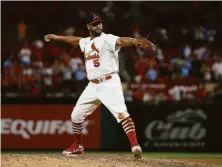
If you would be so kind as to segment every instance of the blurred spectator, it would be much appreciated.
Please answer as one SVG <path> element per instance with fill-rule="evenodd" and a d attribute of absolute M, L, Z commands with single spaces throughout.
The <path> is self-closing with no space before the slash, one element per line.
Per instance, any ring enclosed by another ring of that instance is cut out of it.
<path fill-rule="evenodd" d="M 137 74 L 141 75 L 141 76 L 145 74 L 146 71 L 148 66 L 148 62 L 146 58 L 144 57 L 136 57 L 135 67 Z"/>
<path fill-rule="evenodd" d="M 207 31 L 208 39 L 209 42 L 214 42 L 215 41 L 216 31 L 215 29 L 211 29 Z"/>
<path fill-rule="evenodd" d="M 137 83 L 141 83 L 142 81 L 142 79 L 140 75 L 137 75 L 134 77 L 134 81 Z"/>
<path fill-rule="evenodd" d="M 185 78 L 188 72 L 187 69 L 188 68 L 184 65 L 185 61 L 185 60 L 179 57 L 174 57 L 176 58 L 172 58 L 170 61 L 171 64 L 172 62 L 172 79 L 180 79 L 182 76 L 182 74 Z"/>
<path fill-rule="evenodd" d="M 72 74 L 72 70 L 68 65 L 67 63 L 63 63 L 61 67 L 62 77 L 62 92 L 63 92 L 65 96 L 70 96 L 72 93 L 73 88 L 74 86 L 73 87 Z"/>
<path fill-rule="evenodd" d="M 34 66 L 43 67 L 43 58 L 44 54 L 43 56 L 44 50 L 44 45 L 43 41 L 39 40 L 35 40 L 33 43 L 33 52 L 32 56 L 33 64 Z"/>
<path fill-rule="evenodd" d="M 34 83 L 34 72 L 31 66 L 29 65 L 27 65 L 23 67 L 22 74 L 21 83 L 21 85 L 22 83 L 21 88 L 25 91 L 26 95 L 32 95 L 32 90 Z"/>
<path fill-rule="evenodd" d="M 184 27 L 181 27 L 181 31 L 182 35 L 187 35 L 188 34 L 188 30 Z"/>
<path fill-rule="evenodd" d="M 141 101 L 143 101 L 144 95 L 144 91 L 139 89 L 140 90 L 136 90 L 134 93 L 134 100 Z"/>
<path fill-rule="evenodd" d="M 128 89 L 124 91 L 124 96 L 126 101 L 131 102 L 133 101 L 133 91 L 129 89 Z"/>
<path fill-rule="evenodd" d="M 202 26 L 197 26 L 199 27 L 195 27 L 195 31 L 194 38 L 197 40 L 207 40 L 207 29 L 206 28 Z"/>
<path fill-rule="evenodd" d="M 198 59 L 202 59 L 204 54 L 207 50 L 205 46 L 202 46 L 197 48 L 193 51 L 194 55 L 196 55 Z"/>
<path fill-rule="evenodd" d="M 73 72 L 75 72 L 78 68 L 79 65 L 83 65 L 83 62 L 81 58 L 80 59 L 80 55 L 77 55 L 75 56 L 69 60 L 69 65 L 72 69 Z"/>
<path fill-rule="evenodd" d="M 222 80 L 222 58 L 220 58 L 213 64 L 212 69 L 214 73 L 214 75 L 217 81 L 218 80 Z"/>
<path fill-rule="evenodd" d="M 192 52 L 192 50 L 190 46 L 188 45 L 186 45 L 183 47 L 182 54 L 185 58 L 186 57 L 190 57 L 190 56 Z"/>
<path fill-rule="evenodd" d="M 79 16 L 81 19 L 85 19 L 87 14 L 84 10 L 80 10 L 79 12 Z"/>
<path fill-rule="evenodd" d="M 221 105 L 222 93 L 222 83 L 220 82 L 216 87 L 214 90 L 214 92 L 212 94 L 212 103 L 219 103 L 217 104 Z"/>
<path fill-rule="evenodd" d="M 184 94 L 186 90 L 184 87 L 185 86 L 174 86 L 173 88 L 169 89 L 168 93 L 170 94 L 173 100 L 178 101 L 182 100 L 182 99 L 184 96 Z"/>
<path fill-rule="evenodd" d="M 76 81 L 82 81 L 86 78 L 86 74 L 84 68 L 85 67 L 81 64 L 77 64 L 77 67 L 74 72 L 74 77 Z"/>
<path fill-rule="evenodd" d="M 201 71 L 203 78 L 204 81 L 211 81 L 212 77 L 211 75 L 210 68 L 205 64 L 203 64 L 201 68 Z"/>
<path fill-rule="evenodd" d="M 134 24 L 133 26 L 132 24 L 132 29 L 133 33 L 132 31 L 132 37 L 137 38 L 142 37 L 140 33 L 141 27 L 142 26 L 138 24 Z"/>
<path fill-rule="evenodd" d="M 157 28 L 157 31 L 160 35 L 161 33 L 161 41 L 168 41 L 168 37 L 167 30 L 164 28 Z"/>
<path fill-rule="evenodd" d="M 185 65 L 184 64 L 181 68 L 181 75 L 182 77 L 186 77 L 189 76 L 189 68 Z"/>
<path fill-rule="evenodd" d="M 145 92 L 143 98 L 143 102 L 147 103 L 151 103 L 151 102 L 153 99 L 153 97 L 151 93 L 147 92 Z"/>
<path fill-rule="evenodd" d="M 27 30 L 28 26 L 22 21 L 17 25 L 17 30 L 18 34 L 17 39 L 20 41 L 24 40 L 26 37 Z"/>
<path fill-rule="evenodd" d="M 169 98 L 163 93 L 162 92 L 158 93 L 155 97 L 155 104 L 160 104 L 162 102 L 167 100 Z"/>
<path fill-rule="evenodd" d="M 40 88 L 42 84 L 42 78 L 43 72 L 42 67 L 36 66 L 31 67 L 33 68 L 33 72 L 35 80 L 35 84 L 39 86 Z"/>
<path fill-rule="evenodd" d="M 45 59 L 49 60 L 47 61 L 51 61 L 57 59 L 58 59 L 61 52 L 61 48 L 57 45 L 54 44 L 54 45 L 50 43 L 46 46 L 46 58 Z"/>
<path fill-rule="evenodd" d="M 28 43 L 28 41 L 25 41 L 23 45 L 23 46 L 19 52 L 18 57 L 19 55 L 20 60 L 22 65 L 30 65 L 31 63 L 31 56 L 32 52 L 30 47 Z"/>
<path fill-rule="evenodd" d="M 74 36 L 74 35 L 76 31 L 77 30 L 73 27 L 67 27 L 69 28 L 65 29 L 65 35 L 68 36 Z"/>
<path fill-rule="evenodd" d="M 157 52 L 156 57 L 159 61 L 163 61 L 164 60 L 164 56 L 162 51 L 161 48 L 157 47 Z"/>
<path fill-rule="evenodd" d="M 108 18 L 112 18 L 111 19 L 115 17 L 115 15 L 112 9 L 113 5 L 113 2 L 109 1 L 105 4 L 107 5 L 102 9 L 103 14 L 104 12 L 105 14 Z"/>
<path fill-rule="evenodd" d="M 45 46 L 44 45 L 43 41 L 39 40 L 36 40 L 33 42 L 36 48 L 41 49 Z"/>
<path fill-rule="evenodd" d="M 74 77 L 76 84 L 76 89 L 77 93 L 81 93 L 85 87 L 87 83 L 86 74 L 85 70 L 83 65 L 79 64 L 77 64 L 77 68 L 74 72 Z"/>
<path fill-rule="evenodd" d="M 69 60 L 70 60 L 70 56 L 64 48 L 60 53 L 59 58 L 60 60 L 67 64 L 68 64 Z"/>
<path fill-rule="evenodd" d="M 184 60 L 181 65 L 181 73 L 182 77 L 188 77 L 190 75 L 190 71 L 192 67 L 192 59 L 188 58 L 186 59 L 182 59 Z"/>
<path fill-rule="evenodd" d="M 147 77 L 148 81 L 153 82 L 157 79 L 158 75 L 158 73 L 152 66 L 152 64 L 147 71 L 146 74 L 146 79 Z"/>
<path fill-rule="evenodd" d="M 129 88 L 129 84 L 127 83 L 122 83 L 122 85 L 124 96 L 126 101 L 133 101 L 133 94 L 134 92 Z"/>
<path fill-rule="evenodd" d="M 62 77 L 63 75 L 62 79 L 65 81 L 70 81 L 72 78 L 72 73 L 71 68 L 67 67 L 69 66 L 63 65 L 61 69 L 62 73 Z"/>
<path fill-rule="evenodd" d="M 45 66 L 42 73 L 43 75 L 43 81 L 44 89 L 47 93 L 48 92 L 52 93 L 53 91 L 53 87 L 52 89 L 53 83 L 52 77 L 53 73 L 53 69 L 51 65 L 49 64 L 45 64 Z"/>
<path fill-rule="evenodd" d="M 4 67 L 9 67 L 13 66 L 13 61 L 12 60 L 14 56 L 13 53 L 9 58 L 4 61 Z"/>
<path fill-rule="evenodd" d="M 207 50 L 203 53 L 202 59 L 205 60 L 210 60 L 211 53 L 210 53 L 209 49 L 205 49 Z"/>

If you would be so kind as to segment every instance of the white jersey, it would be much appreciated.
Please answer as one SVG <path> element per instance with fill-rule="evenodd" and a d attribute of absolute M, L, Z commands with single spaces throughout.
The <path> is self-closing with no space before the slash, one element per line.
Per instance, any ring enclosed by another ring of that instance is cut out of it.
<path fill-rule="evenodd" d="M 81 51 L 84 53 L 85 63 L 87 74 L 87 78 L 90 80 L 96 79 L 111 73 L 115 72 L 119 72 L 119 62 L 118 53 L 121 47 L 117 48 L 116 47 L 116 42 L 120 37 L 110 34 L 101 33 L 101 35 L 92 39 L 90 39 L 90 37 L 80 39 L 79 43 Z"/>

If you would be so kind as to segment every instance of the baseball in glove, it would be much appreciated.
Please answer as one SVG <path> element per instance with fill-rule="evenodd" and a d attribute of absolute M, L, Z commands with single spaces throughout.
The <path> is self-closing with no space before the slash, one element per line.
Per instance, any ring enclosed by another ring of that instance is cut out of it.
<path fill-rule="evenodd" d="M 141 52 L 145 55 L 151 56 L 156 54 L 157 50 L 155 45 L 150 41 L 144 38 L 135 38 L 135 43 L 136 49 L 140 52 Z"/>

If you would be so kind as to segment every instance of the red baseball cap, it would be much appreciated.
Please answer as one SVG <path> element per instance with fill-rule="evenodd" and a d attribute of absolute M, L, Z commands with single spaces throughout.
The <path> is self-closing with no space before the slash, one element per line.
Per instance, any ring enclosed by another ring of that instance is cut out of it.
<path fill-rule="evenodd" d="M 92 24 L 98 22 L 104 22 L 104 21 L 98 13 L 92 13 L 88 15 L 87 18 L 87 22 L 86 20 L 87 24 Z"/>

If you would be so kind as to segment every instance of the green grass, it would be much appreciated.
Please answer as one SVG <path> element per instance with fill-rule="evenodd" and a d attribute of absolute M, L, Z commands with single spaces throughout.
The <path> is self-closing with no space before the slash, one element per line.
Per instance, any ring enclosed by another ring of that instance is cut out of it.
<path fill-rule="evenodd" d="M 147 157 L 156 158 L 221 158 L 222 160 L 222 154 L 214 153 L 216 154 L 210 153 L 144 153 L 143 155 Z"/>
<path fill-rule="evenodd" d="M 197 159 L 222 159 L 222 154 L 202 153 L 146 153 L 142 154 L 146 157 L 151 158 L 171 158 L 169 159 L 177 158 L 184 159 L 182 158 Z M 222 166 L 222 163 L 220 162 L 216 163 L 216 162 L 215 163 L 211 163 L 209 164 L 219 165 L 217 166 Z"/>
<path fill-rule="evenodd" d="M 144 151 L 143 156 L 151 158 L 212 158 L 210 159 L 215 158 L 221 158 L 222 160 L 222 154 L 218 153 L 180 153 L 182 152 L 176 153 L 178 152 L 171 153 L 165 152 L 167 153 L 151 152 L 145 152 Z M 118 154 L 132 154 L 129 152 L 121 152 Z M 105 152 L 108 153 L 110 152 Z"/>

